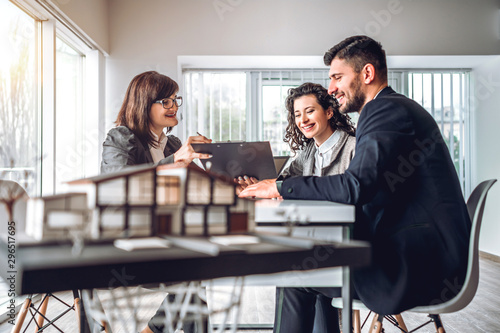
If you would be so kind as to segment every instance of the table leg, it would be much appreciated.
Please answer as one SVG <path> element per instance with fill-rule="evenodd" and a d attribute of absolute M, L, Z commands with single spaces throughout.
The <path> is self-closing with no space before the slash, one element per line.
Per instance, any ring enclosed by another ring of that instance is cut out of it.
<path fill-rule="evenodd" d="M 342 296 L 343 300 L 342 321 L 342 332 L 346 333 L 350 333 L 352 329 L 352 297 L 351 276 L 350 267 L 347 266 L 342 269 L 343 273 L 343 277 Z"/>
<path fill-rule="evenodd" d="M 351 270 L 349 266 L 344 266 L 342 269 L 342 296 L 343 300 L 342 323 L 342 333 L 350 333 L 352 330 L 352 291 Z M 343 241 L 347 241 L 351 239 L 351 230 L 349 226 L 343 226 Z"/>

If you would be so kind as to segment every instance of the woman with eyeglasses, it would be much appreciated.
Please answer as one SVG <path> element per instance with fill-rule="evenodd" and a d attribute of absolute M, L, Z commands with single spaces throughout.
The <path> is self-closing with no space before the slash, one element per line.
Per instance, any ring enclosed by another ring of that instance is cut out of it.
<path fill-rule="evenodd" d="M 175 135 L 167 135 L 178 122 L 177 115 L 178 109 L 182 104 L 182 97 L 176 95 L 179 88 L 177 83 L 170 78 L 155 71 L 148 71 L 135 76 L 129 85 L 116 121 L 116 126 L 109 131 L 103 145 L 101 168 L 101 173 L 108 173 L 118 171 L 128 166 L 150 163 L 160 165 L 183 161 L 189 163 L 196 158 L 204 159 L 211 158 L 209 154 L 196 153 L 191 146 L 192 143 L 209 143 L 213 141 L 203 136 L 191 136 L 183 144 Z"/>
<path fill-rule="evenodd" d="M 182 97 L 176 95 L 179 89 L 177 83 L 170 78 L 155 71 L 149 71 L 134 76 L 127 89 L 124 100 L 116 120 L 116 126 L 109 131 L 103 146 L 101 173 L 108 173 L 118 171 L 130 166 L 142 164 L 153 164 L 160 165 L 183 161 L 190 164 L 195 158 L 205 159 L 210 158 L 209 154 L 196 153 L 191 146 L 192 143 L 209 143 L 213 141 L 203 136 L 191 136 L 183 144 L 175 135 L 167 135 L 178 122 L 177 115 L 178 109 L 182 104 Z M 165 313 L 163 303 L 142 332 L 153 333 L 164 332 Z M 195 322 L 186 322 L 183 329 L 187 333 L 195 333 L 197 329 Z M 168 294 L 170 301 L 174 299 L 176 295 Z"/>

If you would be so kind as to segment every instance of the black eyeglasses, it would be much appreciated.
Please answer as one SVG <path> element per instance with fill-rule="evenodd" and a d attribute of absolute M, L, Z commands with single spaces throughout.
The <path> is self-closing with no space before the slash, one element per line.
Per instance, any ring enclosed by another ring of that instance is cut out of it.
<path fill-rule="evenodd" d="M 163 98 L 165 99 L 155 101 L 154 103 L 157 103 L 162 104 L 163 108 L 165 109 L 169 109 L 173 107 L 175 102 L 175 105 L 178 107 L 182 106 L 183 100 L 181 96 L 177 96 L 175 99 L 171 98 Z"/>

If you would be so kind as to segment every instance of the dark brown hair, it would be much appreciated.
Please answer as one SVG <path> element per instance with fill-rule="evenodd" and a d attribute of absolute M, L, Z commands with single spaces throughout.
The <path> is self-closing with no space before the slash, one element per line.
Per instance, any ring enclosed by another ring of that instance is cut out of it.
<path fill-rule="evenodd" d="M 156 146 L 157 143 L 150 129 L 150 117 L 149 113 L 154 102 L 170 96 L 179 90 L 178 84 L 170 78 L 155 71 L 149 71 L 137 75 L 133 78 L 128 87 L 122 105 L 115 122 L 117 126 L 126 126 L 140 139 L 143 144 Z M 167 132 L 170 132 L 172 128 L 168 128 Z"/>
<path fill-rule="evenodd" d="M 386 54 L 380 43 L 367 36 L 353 36 L 345 39 L 326 52 L 324 56 L 324 64 L 329 67 L 333 59 L 337 58 L 345 61 L 350 65 L 351 65 L 356 73 L 360 73 L 364 66 L 369 63 L 373 65 L 380 80 L 387 82 L 387 73 Z"/>
<path fill-rule="evenodd" d="M 338 109 L 337 103 L 334 99 L 322 85 L 308 82 L 303 84 L 296 88 L 292 88 L 288 90 L 288 95 L 285 102 L 285 106 L 287 110 L 287 118 L 288 122 L 284 138 L 285 142 L 289 143 L 290 147 L 294 153 L 303 147 L 313 139 L 307 139 L 297 126 L 295 122 L 294 103 L 296 99 L 306 95 L 314 95 L 325 112 L 331 107 L 333 111 L 333 116 L 328 120 L 332 130 L 341 130 L 348 133 L 350 135 L 355 135 L 355 129 L 349 116 L 345 114 L 341 114 Z"/>

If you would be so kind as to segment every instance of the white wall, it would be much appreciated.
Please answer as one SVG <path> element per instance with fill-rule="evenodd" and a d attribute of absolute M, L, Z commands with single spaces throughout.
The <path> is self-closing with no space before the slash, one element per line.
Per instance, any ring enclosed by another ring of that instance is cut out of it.
<path fill-rule="evenodd" d="M 97 45 L 98 45 L 103 52 L 109 53 L 109 23 L 108 0 L 53 0 L 54 4 L 70 18 L 78 27 L 82 29 L 87 36 Z"/>
<path fill-rule="evenodd" d="M 499 145 L 500 137 L 500 79 L 498 75 L 500 72 L 500 55 L 478 67 L 474 71 L 474 99 L 475 107 L 474 121 L 475 145 L 473 151 L 474 156 L 473 160 L 474 164 L 473 184 L 477 184 L 483 180 L 495 178 L 499 180 L 492 188 L 489 193 L 483 219 L 483 226 L 480 241 L 480 250 L 500 256 L 500 244 L 499 239 L 500 233 L 500 149 Z"/>
<path fill-rule="evenodd" d="M 108 127 L 115 118 L 128 82 L 134 75 L 146 70 L 155 69 L 176 79 L 177 55 L 323 55 L 326 50 L 342 39 L 353 34 L 365 33 L 381 41 L 388 53 L 392 55 L 447 55 L 500 54 L 500 45 L 498 37 L 499 0 L 472 1 L 468 0 L 348 0 L 176 0 L 109 0 L 110 40 L 110 56 L 107 63 Z"/>
<path fill-rule="evenodd" d="M 127 86 L 133 76 L 143 71 L 153 69 L 177 79 L 177 57 L 181 55 L 303 55 L 318 56 L 345 37 L 356 34 L 368 34 L 381 42 L 389 55 L 500 55 L 500 0 L 310 0 L 108 0 L 109 38 L 109 54 L 106 65 L 106 129 L 112 126 Z M 500 73 L 500 62 L 498 58 L 475 67 L 476 92 L 474 101 L 477 107 L 474 117 L 476 133 L 476 143 L 472 150 L 474 154 L 473 184 L 488 178 L 500 178 L 500 155 L 496 143 L 500 140 L 499 119 L 500 91 L 496 81 L 480 85 L 494 73 Z M 95 40 L 105 45 L 105 25 L 102 18 L 106 0 L 56 0 L 67 4 L 59 6 Z M 480 249 L 500 256 L 500 243 L 496 240 L 500 234 L 500 183 L 492 189 L 488 202 Z M 479 98 L 484 91 L 491 92 L 486 98 Z M 93 15 L 97 15 L 98 23 L 94 24 Z"/>

